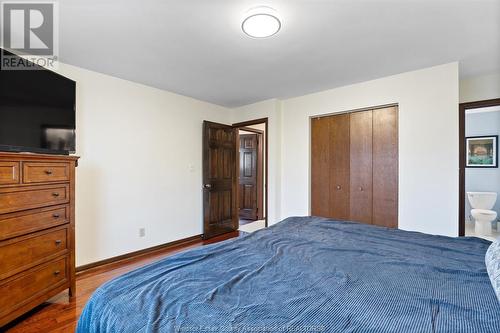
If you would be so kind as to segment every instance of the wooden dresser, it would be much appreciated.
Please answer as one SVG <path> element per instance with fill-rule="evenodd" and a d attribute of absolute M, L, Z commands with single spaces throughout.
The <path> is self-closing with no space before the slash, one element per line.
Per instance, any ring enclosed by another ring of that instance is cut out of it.
<path fill-rule="evenodd" d="M 78 157 L 34 154 L 8 153 L 0 152 L 0 327 L 64 290 L 69 288 L 69 296 L 74 295 L 75 291 L 75 169 Z"/>

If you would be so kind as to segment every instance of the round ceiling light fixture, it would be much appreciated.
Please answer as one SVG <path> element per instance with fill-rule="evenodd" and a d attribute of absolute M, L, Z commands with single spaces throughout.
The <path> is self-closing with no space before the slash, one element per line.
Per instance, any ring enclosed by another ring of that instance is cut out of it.
<path fill-rule="evenodd" d="M 256 38 L 266 38 L 275 35 L 281 28 L 281 22 L 277 14 L 276 10 L 270 7 L 264 6 L 260 6 L 251 9 L 246 12 L 241 26 L 244 33 L 251 37 Z"/>

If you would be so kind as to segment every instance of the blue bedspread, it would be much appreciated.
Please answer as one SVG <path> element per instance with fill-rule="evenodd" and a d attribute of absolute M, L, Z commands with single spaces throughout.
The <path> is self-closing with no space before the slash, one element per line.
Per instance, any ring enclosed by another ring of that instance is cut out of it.
<path fill-rule="evenodd" d="M 364 332 L 500 332 L 500 307 L 486 272 L 484 256 L 490 242 L 476 238 L 452 238 L 311 217 L 298 217 L 288 219 L 267 229 L 224 242 L 189 250 L 128 273 L 105 284 L 95 292 L 84 309 L 77 327 L 78 332 Z"/>

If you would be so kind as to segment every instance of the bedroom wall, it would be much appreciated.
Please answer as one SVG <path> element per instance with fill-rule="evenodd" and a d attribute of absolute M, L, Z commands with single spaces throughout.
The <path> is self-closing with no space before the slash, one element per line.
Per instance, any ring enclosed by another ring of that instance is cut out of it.
<path fill-rule="evenodd" d="M 283 100 L 282 124 L 281 185 L 281 217 L 309 214 L 310 192 L 309 172 L 310 156 L 310 116 L 327 114 L 393 103 L 399 103 L 399 225 L 402 229 L 454 236 L 458 235 L 458 112 L 459 95 L 458 62 L 401 74 L 295 98 Z"/>
<path fill-rule="evenodd" d="M 202 120 L 225 122 L 231 117 L 228 109 L 186 97 L 68 65 L 61 64 L 60 73 L 78 82 L 77 89 L 77 154 L 81 156 L 77 173 L 76 229 L 77 265 L 81 265 L 202 233 L 201 150 Z M 139 237 L 139 228 L 146 228 L 146 237 Z"/>
<path fill-rule="evenodd" d="M 491 73 L 489 74 L 472 77 L 460 80 L 460 103 L 500 98 L 500 73 Z"/>

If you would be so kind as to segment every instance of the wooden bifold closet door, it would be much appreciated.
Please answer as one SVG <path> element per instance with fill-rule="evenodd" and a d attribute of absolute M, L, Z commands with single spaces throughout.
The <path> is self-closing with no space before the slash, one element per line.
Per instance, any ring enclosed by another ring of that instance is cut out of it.
<path fill-rule="evenodd" d="M 312 215 L 330 217 L 338 219 L 349 219 L 349 167 L 350 163 L 349 156 L 349 114 L 343 114 L 333 117 L 325 117 L 312 119 L 312 145 L 311 160 L 313 173 L 311 178 L 312 186 Z"/>
<path fill-rule="evenodd" d="M 391 107 L 389 108 L 379 109 L 373 110 L 373 204 L 372 224 L 395 228 L 398 226 L 398 107 Z"/>
<path fill-rule="evenodd" d="M 349 113 L 311 119 L 311 215 L 328 217 L 343 220 L 348 220 L 390 227 L 397 227 L 398 201 L 398 111 L 396 106 L 358 112 Z"/>
<path fill-rule="evenodd" d="M 372 111 L 365 111 L 363 112 L 350 113 L 350 161 L 351 165 L 350 190 L 350 220 L 372 224 L 372 177 L 373 173 L 372 164 L 373 157 L 372 150 Z"/>

